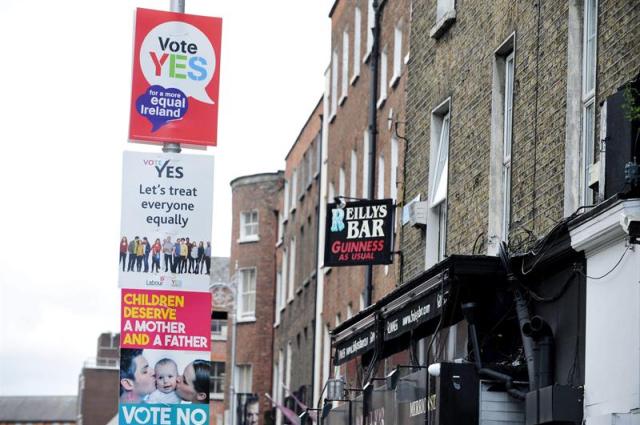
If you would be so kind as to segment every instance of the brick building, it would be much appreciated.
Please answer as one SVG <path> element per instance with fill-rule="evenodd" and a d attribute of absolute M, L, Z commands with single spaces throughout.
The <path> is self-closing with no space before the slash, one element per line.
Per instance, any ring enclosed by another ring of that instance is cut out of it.
<path fill-rule="evenodd" d="M 228 307 L 224 294 L 217 293 L 220 288 L 228 288 L 229 280 L 229 257 L 212 257 L 210 270 L 211 282 L 210 286 L 212 293 L 211 334 L 211 359 L 212 365 L 210 378 L 211 382 L 210 387 L 210 425 L 224 425 L 224 396 L 228 343 Z M 222 300 L 215 296 L 218 294 L 224 296 Z"/>
<path fill-rule="evenodd" d="M 334 330 L 335 340 L 358 349 L 364 330 L 376 333 L 375 343 L 357 353 L 356 361 L 378 366 L 399 350 L 408 353 L 407 361 L 381 382 L 375 382 L 373 393 L 385 399 L 369 399 L 369 418 L 383 415 L 385 423 L 409 423 L 396 419 L 406 414 L 421 422 L 478 424 L 494 422 L 538 424 L 546 423 L 611 424 L 637 421 L 637 368 L 636 307 L 630 308 L 624 299 L 637 299 L 637 257 L 630 223 L 638 216 L 638 183 L 624 182 L 624 167 L 640 153 L 636 144 L 639 117 L 629 118 L 627 107 L 640 105 L 638 90 L 640 71 L 640 3 L 633 1 L 508 2 L 477 3 L 440 0 L 412 2 L 406 109 L 405 201 L 401 248 L 405 259 L 401 286 Z M 399 417 L 385 415 L 385 400 L 394 400 Z M 447 394 L 450 382 L 467 392 L 463 396 Z M 345 416 L 344 405 L 331 412 L 332 420 Z M 618 329 L 623 322 L 633 337 Z"/>
<path fill-rule="evenodd" d="M 277 172 L 238 177 L 231 182 L 232 194 L 232 241 L 230 261 L 230 280 L 236 283 L 235 328 L 232 332 L 232 341 L 227 352 L 225 409 L 236 419 L 244 414 L 245 401 L 253 395 L 259 397 L 260 424 L 264 423 L 262 416 L 271 410 L 271 404 L 263 395 L 272 392 L 273 334 L 274 303 L 276 287 L 276 258 L 274 248 L 277 242 L 278 220 L 278 195 L 283 185 L 283 172 Z"/>
<path fill-rule="evenodd" d="M 79 378 L 77 404 L 77 425 L 104 425 L 118 413 L 118 393 L 115 389 L 119 387 L 119 334 L 103 333 L 98 338 L 96 357 L 85 361 Z"/>
<path fill-rule="evenodd" d="M 307 404 L 312 404 L 314 330 L 319 219 L 319 185 L 322 114 L 322 99 L 319 100 L 286 157 L 285 182 L 280 198 L 279 228 L 277 246 L 276 287 L 276 305 L 274 325 L 274 342 L 273 397 L 276 402 L 286 405 L 294 411 L 301 411 L 288 392 L 294 392 L 299 400 Z M 282 423 L 282 413 L 276 410 L 276 424 Z"/>
<path fill-rule="evenodd" d="M 372 28 L 375 21 L 374 4 L 373 0 L 337 0 L 330 11 L 332 46 L 331 61 L 327 75 L 323 148 L 323 199 L 320 215 L 321 223 L 326 215 L 326 204 L 334 201 L 335 197 L 356 198 L 394 199 L 398 203 L 402 203 L 402 170 L 404 146 L 405 96 L 407 73 L 406 64 L 409 58 L 410 1 L 381 2 L 380 9 L 376 98 L 372 99 L 370 66 L 374 44 Z M 316 365 L 314 375 L 314 397 L 318 397 L 328 376 L 347 375 L 348 381 L 361 384 L 361 369 L 353 362 L 341 367 L 331 367 L 330 331 L 339 324 L 364 308 L 369 297 L 374 302 L 389 292 L 399 281 L 401 264 L 396 256 L 392 265 L 372 267 L 373 292 L 368 295 L 365 286 L 366 267 L 323 268 L 321 260 L 318 275 L 318 301 L 316 321 Z M 370 119 L 369 100 L 375 101 L 375 121 L 373 133 L 369 132 Z M 321 236 L 320 245 L 322 251 L 324 240 Z M 375 137 L 375 149 L 371 146 Z M 374 172 L 372 182 L 370 171 Z"/>

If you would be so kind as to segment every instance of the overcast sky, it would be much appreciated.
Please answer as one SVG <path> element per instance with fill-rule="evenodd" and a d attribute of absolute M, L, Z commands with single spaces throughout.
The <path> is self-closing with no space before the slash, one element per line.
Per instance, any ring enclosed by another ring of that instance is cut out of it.
<path fill-rule="evenodd" d="M 121 159 L 123 150 L 157 151 L 161 148 L 127 144 L 134 9 L 140 7 L 168 10 L 170 1 L 126 0 L 103 2 L 80 0 L 52 1 L 0 0 L 0 37 L 3 47 L 0 62 L 0 150 L 0 223 L 3 232 L 0 247 L 0 395 L 65 395 L 77 393 L 77 379 L 85 359 L 95 356 L 98 334 L 106 331 L 119 332 L 119 294 L 115 256 L 119 238 L 121 175 Z M 237 176 L 283 169 L 286 154 L 323 92 L 323 75 L 330 59 L 330 21 L 327 15 L 334 0 L 186 0 L 186 13 L 223 17 L 219 127 L 219 146 L 207 152 L 215 156 L 213 243 L 215 256 L 228 256 L 230 240 L 230 181 Z"/>

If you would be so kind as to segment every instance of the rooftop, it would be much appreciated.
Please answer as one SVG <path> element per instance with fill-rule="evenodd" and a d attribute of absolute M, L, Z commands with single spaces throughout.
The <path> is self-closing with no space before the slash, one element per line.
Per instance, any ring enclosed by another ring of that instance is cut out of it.
<path fill-rule="evenodd" d="M 77 418 L 77 396 L 4 396 L 0 398 L 0 422 L 75 422 Z"/>

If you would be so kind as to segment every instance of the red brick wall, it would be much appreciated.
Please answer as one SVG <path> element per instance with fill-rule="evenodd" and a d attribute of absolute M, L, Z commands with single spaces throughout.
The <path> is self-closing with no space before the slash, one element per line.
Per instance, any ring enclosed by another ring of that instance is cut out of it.
<path fill-rule="evenodd" d="M 256 292 L 255 321 L 237 323 L 236 365 L 252 365 L 252 392 L 260 395 L 260 411 L 264 412 L 272 407 L 263 395 L 271 391 L 273 330 L 275 283 L 275 249 L 277 229 L 278 194 L 283 184 L 283 172 L 240 177 L 231 182 L 232 190 L 232 238 L 230 264 L 230 273 L 232 277 L 242 268 L 256 267 Z M 240 233 L 240 212 L 258 209 L 259 225 L 259 241 L 238 243 Z M 231 343 L 227 351 L 227 378 L 225 408 L 229 408 L 229 380 L 232 372 L 231 357 Z M 230 326 L 229 333 L 233 332 Z"/>
<path fill-rule="evenodd" d="M 342 92 L 342 37 L 345 30 L 350 33 L 349 72 L 350 83 L 354 67 L 353 47 L 354 11 L 357 5 L 360 9 L 362 18 L 361 31 L 360 76 L 353 84 L 349 84 L 346 100 L 337 106 L 336 117 L 328 124 L 328 185 L 333 182 L 337 196 L 339 189 L 339 171 L 342 166 L 346 174 L 345 195 L 349 197 L 350 163 L 351 151 L 355 148 L 357 157 L 357 197 L 367 197 L 362 191 L 363 167 L 363 139 L 368 123 L 368 108 L 370 92 L 370 72 L 368 63 L 362 63 L 367 47 L 367 0 L 338 0 L 332 13 L 332 50 L 338 50 L 338 100 Z M 376 167 L 376 180 L 374 184 L 374 194 L 377 198 L 378 158 L 384 154 L 385 197 L 390 197 L 391 155 L 391 139 L 397 127 L 398 134 L 397 203 L 402 203 L 403 188 L 401 183 L 404 146 L 402 138 L 404 134 L 405 109 L 406 66 L 403 61 L 409 50 L 409 14 L 410 2 L 406 0 L 385 3 L 381 24 L 380 51 L 387 49 L 387 100 L 377 111 L 377 143 L 375 164 L 369 164 Z M 340 314 L 342 322 L 347 319 L 347 307 L 350 303 L 354 314 L 359 311 L 360 296 L 365 286 L 364 277 L 365 267 L 337 267 L 325 274 L 324 291 L 323 323 L 328 324 L 331 329 L 335 327 L 336 314 Z M 374 266 L 374 279 L 373 302 L 377 301 L 392 290 L 399 284 L 400 268 L 399 258 L 395 256 L 392 266 Z M 393 71 L 394 27 L 402 20 L 403 30 L 400 79 L 394 87 L 389 86 Z M 343 373 L 347 373 L 347 382 L 357 383 L 357 367 L 343 367 Z M 399 222 L 400 207 L 396 213 L 396 222 Z M 394 246 L 400 247 L 397 238 Z"/>

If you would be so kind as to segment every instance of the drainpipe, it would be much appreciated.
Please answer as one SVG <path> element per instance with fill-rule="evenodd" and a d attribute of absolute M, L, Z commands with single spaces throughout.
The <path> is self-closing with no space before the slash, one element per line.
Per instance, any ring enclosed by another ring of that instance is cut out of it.
<path fill-rule="evenodd" d="M 553 359 L 554 345 L 554 341 L 552 329 L 546 321 L 539 316 L 534 316 L 529 323 L 525 324 L 522 330 L 523 333 L 533 339 L 536 343 L 536 368 L 535 366 L 537 388 L 533 389 L 540 389 L 552 385 L 554 380 L 553 378 L 554 364 Z"/>
<path fill-rule="evenodd" d="M 535 390 L 538 386 L 536 380 L 536 369 L 534 347 L 534 341 L 527 335 L 523 331 L 530 321 L 530 317 L 527 303 L 518 287 L 518 279 L 513 273 L 506 243 L 504 241 L 500 243 L 499 252 L 499 257 L 507 273 L 507 280 L 513 291 L 520 331 L 527 367 L 530 390 Z"/>
<path fill-rule="evenodd" d="M 317 299 L 319 288 L 319 260 L 318 260 L 320 245 L 320 233 L 324 231 L 323 224 L 320 220 L 320 211 L 322 199 L 321 183 L 322 175 L 322 149 L 323 123 L 324 116 L 320 114 L 320 147 L 318 151 L 318 168 L 319 172 L 317 190 L 317 201 L 316 205 L 318 213 L 317 218 L 318 222 L 317 227 L 317 237 L 315 247 L 315 266 L 314 270 L 316 271 L 316 297 Z M 309 398 L 313 403 L 315 395 L 314 391 L 316 375 L 316 345 L 318 342 L 314 335 L 312 354 L 312 361 L 311 380 L 312 384 L 311 389 L 311 394 Z M 314 301 L 314 320 L 318 320 L 316 318 L 318 311 L 318 305 Z"/>
<path fill-rule="evenodd" d="M 374 199 L 375 181 L 376 174 L 375 170 L 376 166 L 377 126 L 377 108 L 379 77 L 378 75 L 379 61 L 379 52 L 380 24 L 383 10 L 386 0 L 373 0 L 374 22 L 373 28 L 371 28 L 373 41 L 371 55 L 369 59 L 370 71 L 370 92 L 368 122 L 369 163 L 368 174 L 368 191 L 367 195 L 368 199 Z M 371 306 L 373 298 L 373 265 L 367 265 L 365 272 L 365 307 Z"/>

